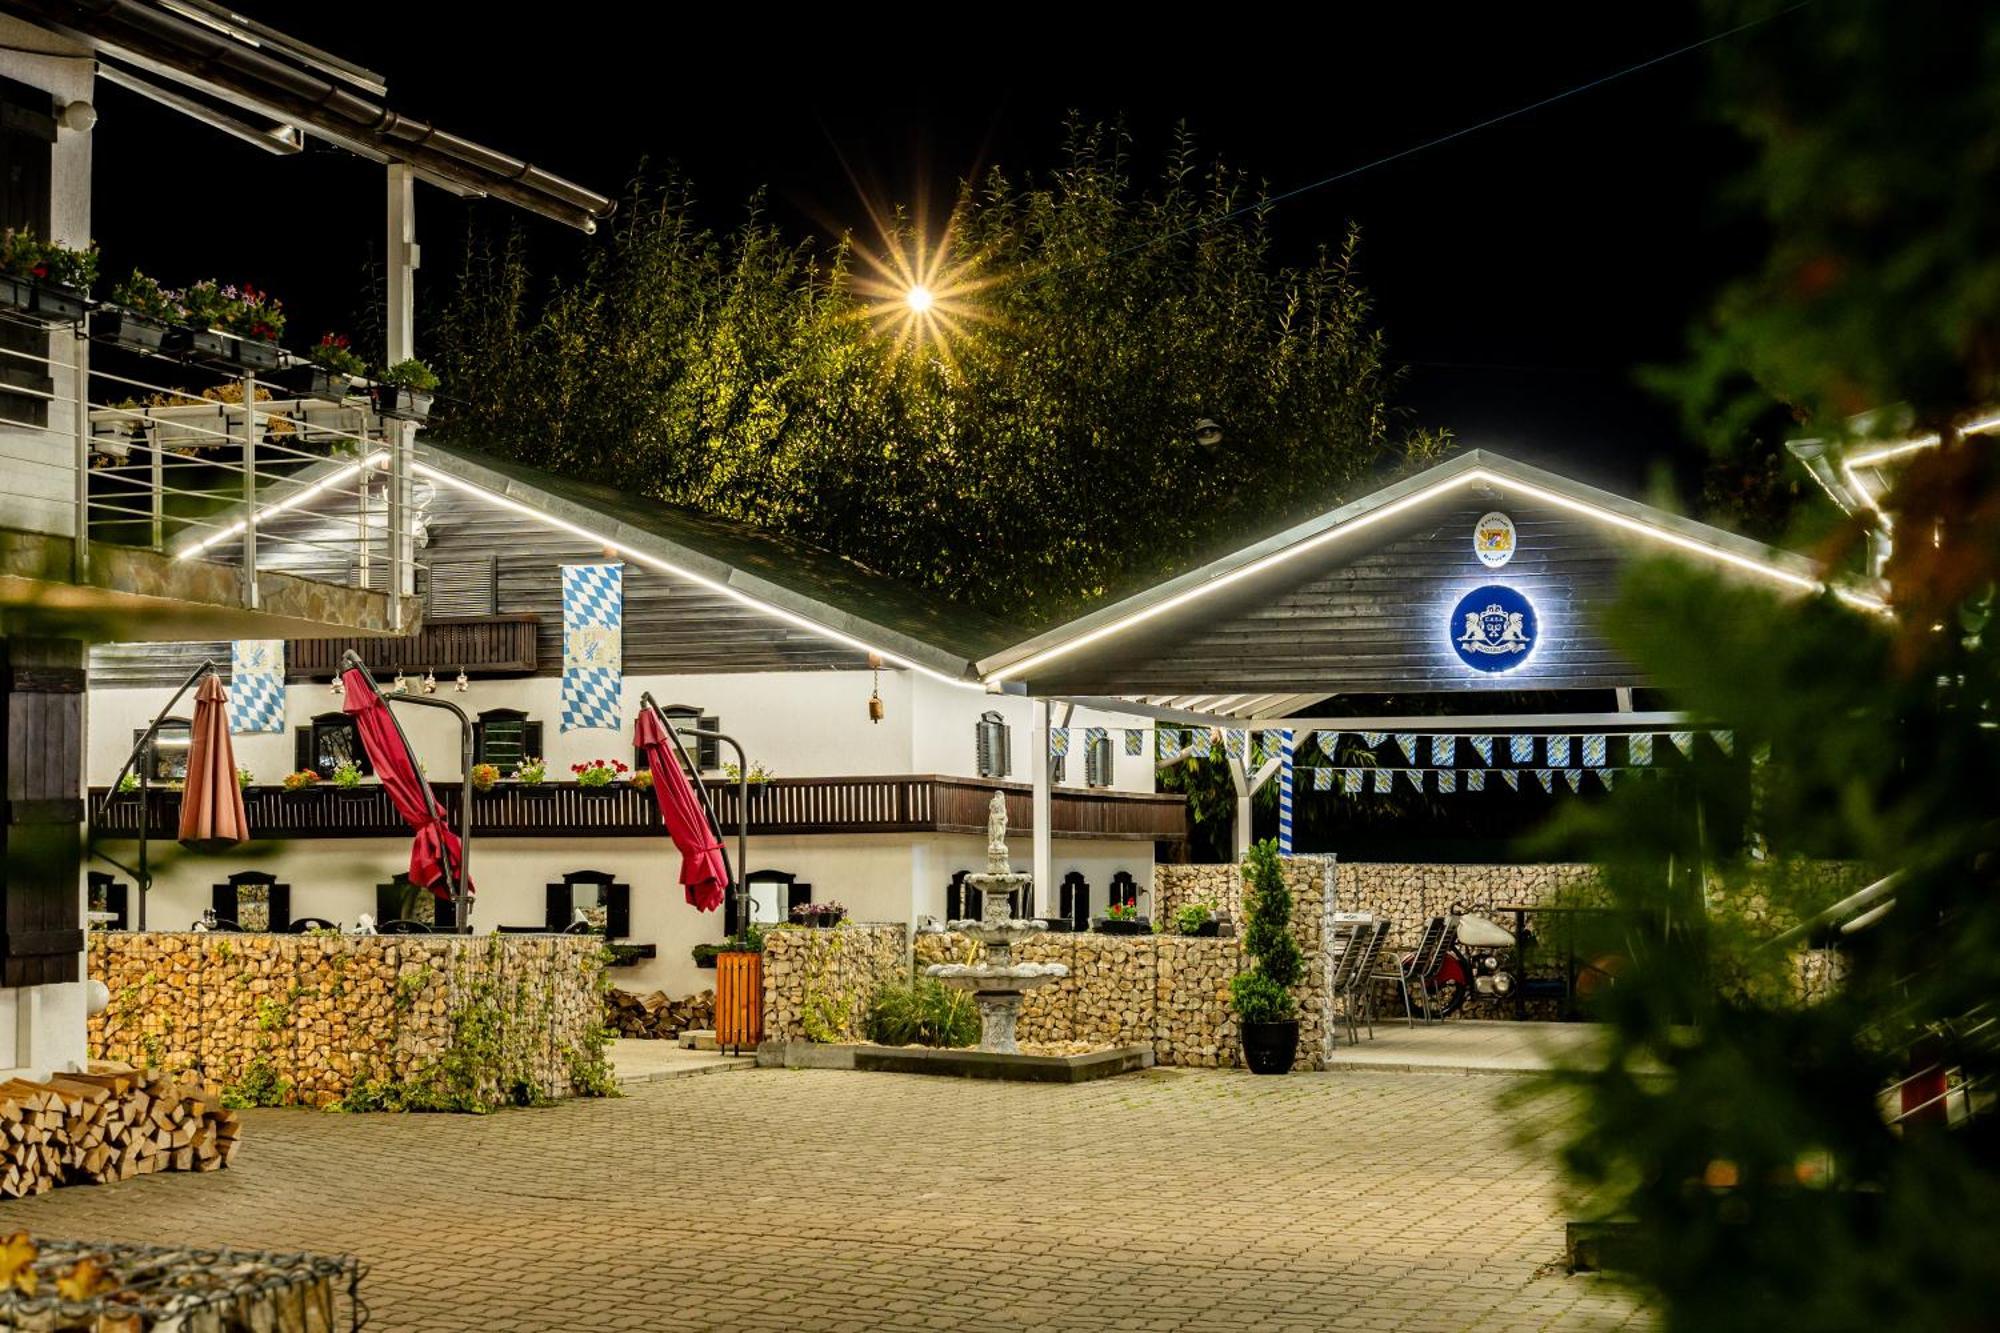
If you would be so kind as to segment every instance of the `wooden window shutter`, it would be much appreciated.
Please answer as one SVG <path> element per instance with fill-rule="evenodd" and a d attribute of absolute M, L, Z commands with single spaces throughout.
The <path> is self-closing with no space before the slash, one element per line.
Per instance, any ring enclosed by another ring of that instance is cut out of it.
<path fill-rule="evenodd" d="M 1011 770 L 1010 742 L 1009 729 L 998 711 L 985 712 L 975 726 L 976 772 L 979 777 L 1005 779 Z"/>
<path fill-rule="evenodd" d="M 1086 743 L 1085 755 L 1085 782 L 1089 787 L 1104 787 L 1112 784 L 1113 758 L 1111 742 L 1108 735 Z"/>
<path fill-rule="evenodd" d="M 311 726 L 299 726 L 294 728 L 294 772 L 305 771 L 314 768 L 312 730 Z"/>
<path fill-rule="evenodd" d="M 483 556 L 442 558 L 431 561 L 426 602 L 428 619 L 445 620 L 492 616 L 497 614 L 497 555 L 489 554 Z"/>

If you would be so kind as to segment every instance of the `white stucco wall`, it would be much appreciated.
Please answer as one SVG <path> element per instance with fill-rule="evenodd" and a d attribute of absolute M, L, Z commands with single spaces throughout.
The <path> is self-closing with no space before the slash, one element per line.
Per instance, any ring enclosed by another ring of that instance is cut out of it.
<path fill-rule="evenodd" d="M 1010 779 L 1029 782 L 1035 704 L 1025 696 L 989 694 L 916 675 L 911 682 L 918 722 L 911 742 L 915 771 L 967 777 L 976 773 L 975 725 L 985 712 L 997 711 L 1012 729 Z M 1149 728 L 1153 723 L 1141 716 L 1077 708 L 1070 719 L 1071 751 L 1062 786 L 1084 788 L 1083 740 L 1085 727 L 1102 726 L 1112 730 L 1113 790 L 1147 792 L 1156 790 L 1151 735 L 1141 756 L 1124 755 L 1122 731 L 1127 728 Z"/>

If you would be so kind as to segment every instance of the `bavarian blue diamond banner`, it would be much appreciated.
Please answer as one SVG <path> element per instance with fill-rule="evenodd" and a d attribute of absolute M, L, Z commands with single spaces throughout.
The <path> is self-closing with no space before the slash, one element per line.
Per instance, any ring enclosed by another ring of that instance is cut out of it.
<path fill-rule="evenodd" d="M 1548 764 L 1553 768 L 1567 767 L 1570 761 L 1571 739 L 1568 735 L 1551 735 L 1546 738 L 1546 752 Z"/>
<path fill-rule="evenodd" d="M 1510 789 L 1518 791 L 1520 784 L 1520 771 L 1511 769 L 1499 770 L 1502 777 Z"/>
<path fill-rule="evenodd" d="M 1239 763 L 1245 761 L 1248 747 L 1248 731 L 1243 729 L 1226 729 L 1224 733 L 1224 748 L 1228 758 Z"/>
<path fill-rule="evenodd" d="M 1144 731 L 1139 729 L 1125 729 L 1123 736 L 1123 742 L 1124 754 L 1129 757 L 1135 757 L 1142 756 L 1144 752 Z"/>
<path fill-rule="evenodd" d="M 1363 770 L 1356 768 L 1349 768 L 1342 771 L 1342 789 L 1344 794 L 1353 795 L 1361 793 L 1363 782 Z"/>
<path fill-rule="evenodd" d="M 1482 762 L 1489 765 L 1493 763 L 1493 737 L 1489 735 L 1473 735 L 1468 738 L 1470 744 L 1474 751 L 1479 755 Z"/>
<path fill-rule="evenodd" d="M 1688 729 L 1668 732 L 1670 739 L 1683 756 L 1683 758 L 1692 759 L 1694 742 L 1694 733 Z"/>
<path fill-rule="evenodd" d="M 1651 764 L 1653 753 L 1653 736 L 1647 732 L 1628 737 L 1628 751 L 1629 761 L 1634 765 L 1643 766 Z"/>
<path fill-rule="evenodd" d="M 1437 735 L 1430 738 L 1430 757 L 1432 765 L 1447 766 L 1455 765 L 1456 735 Z"/>
<path fill-rule="evenodd" d="M 1416 764 L 1417 745 L 1418 737 L 1413 734 L 1396 734 L 1395 740 L 1404 757 L 1406 764 Z"/>
<path fill-rule="evenodd" d="M 1386 738 L 1388 733 L 1372 731 L 1360 733 L 1366 746 L 1372 749 L 1379 747 Z"/>
<path fill-rule="evenodd" d="M 1606 762 L 1607 738 L 1603 735 L 1585 735 L 1582 739 L 1582 756 L 1585 767 L 1602 768 Z"/>
<path fill-rule="evenodd" d="M 1535 737 L 1516 735 L 1509 738 L 1510 760 L 1515 763 L 1531 764 L 1535 757 Z"/>
<path fill-rule="evenodd" d="M 1439 793 L 1454 793 L 1456 789 L 1456 769 L 1439 769 L 1436 774 L 1437 789 Z"/>
<path fill-rule="evenodd" d="M 1582 770 L 1574 768 L 1564 770 L 1564 777 L 1573 793 L 1580 791 L 1582 779 Z"/>
<path fill-rule="evenodd" d="M 1372 790 L 1377 794 L 1384 794 L 1392 792 L 1393 786 L 1394 769 L 1378 768 L 1373 770 Z"/>
<path fill-rule="evenodd" d="M 1487 769 L 1469 769 L 1464 772 L 1466 790 L 1471 793 L 1485 790 L 1485 780 Z"/>
<path fill-rule="evenodd" d="M 285 727 L 284 640 L 238 640 L 231 643 L 231 676 L 228 694 L 229 729 L 233 733 L 282 733 Z"/>
<path fill-rule="evenodd" d="M 1048 748 L 1050 757 L 1062 757 L 1068 754 L 1070 742 L 1070 728 L 1053 726 L 1048 729 Z"/>
<path fill-rule="evenodd" d="M 1332 769 L 1323 767 L 1315 767 L 1313 771 L 1313 791 L 1327 791 L 1332 789 Z"/>
<path fill-rule="evenodd" d="M 564 655 L 560 694 L 560 730 L 565 733 L 585 729 L 622 730 L 622 563 L 560 566 L 564 639 Z"/>
<path fill-rule="evenodd" d="M 1724 755 L 1733 757 L 1734 749 L 1734 735 L 1732 730 L 1717 730 L 1710 733 Z"/>
<path fill-rule="evenodd" d="M 1340 733 L 1323 731 L 1316 734 L 1316 740 L 1319 748 L 1324 756 L 1329 759 L 1338 760 L 1338 743 Z"/>

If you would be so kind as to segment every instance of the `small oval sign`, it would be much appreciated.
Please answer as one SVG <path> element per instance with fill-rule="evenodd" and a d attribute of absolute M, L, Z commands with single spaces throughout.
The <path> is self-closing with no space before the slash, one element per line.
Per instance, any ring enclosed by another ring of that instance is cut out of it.
<path fill-rule="evenodd" d="M 1490 568 L 1498 568 L 1507 564 L 1515 553 L 1517 538 L 1515 525 L 1507 514 L 1496 511 L 1485 514 L 1476 522 L 1473 543 L 1476 556 L 1483 565 Z"/>
<path fill-rule="evenodd" d="M 1523 594 L 1505 585 L 1483 585 L 1465 594 L 1456 604 L 1450 616 L 1449 629 L 1455 651 L 1463 664 L 1482 672 L 1505 672 L 1519 667 L 1531 656 L 1540 632 L 1534 607 Z"/>

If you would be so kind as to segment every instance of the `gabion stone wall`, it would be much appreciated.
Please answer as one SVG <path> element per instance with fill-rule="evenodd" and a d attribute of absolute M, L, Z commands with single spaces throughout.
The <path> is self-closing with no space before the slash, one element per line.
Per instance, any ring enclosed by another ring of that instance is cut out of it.
<path fill-rule="evenodd" d="M 862 1041 L 863 1020 L 874 993 L 885 983 L 909 980 L 908 928 L 901 924 L 841 924 L 830 929 L 781 927 L 767 932 L 763 962 L 764 1028 L 766 1040 Z"/>
<path fill-rule="evenodd" d="M 88 970 L 110 990 L 108 1008 L 88 1021 L 91 1056 L 208 1079 L 231 1087 L 259 1083 L 272 1101 L 327 1106 L 363 1082 L 402 1084 L 428 1080 L 451 1055 L 475 1071 L 453 1074 L 461 1089 L 487 1094 L 494 1101 L 568 1096 L 602 1014 L 603 961 L 597 939 L 579 936 L 310 936 L 259 933 L 95 932 L 89 937 Z"/>

